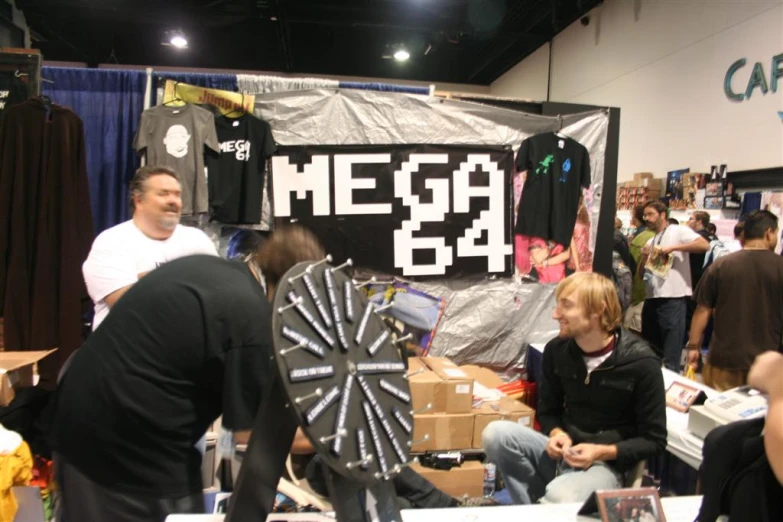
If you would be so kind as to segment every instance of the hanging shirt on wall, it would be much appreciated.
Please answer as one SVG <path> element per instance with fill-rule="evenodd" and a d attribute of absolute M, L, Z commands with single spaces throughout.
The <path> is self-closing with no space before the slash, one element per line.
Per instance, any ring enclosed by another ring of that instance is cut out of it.
<path fill-rule="evenodd" d="M 209 179 L 209 205 L 212 219 L 222 223 L 241 224 L 258 224 L 261 220 L 261 204 L 266 162 L 276 149 L 269 124 L 248 113 L 238 118 L 219 117 L 215 119 L 220 152 L 218 156 L 210 155 L 207 160 Z"/>
<path fill-rule="evenodd" d="M 219 149 L 213 114 L 201 108 L 188 104 L 181 107 L 159 106 L 144 111 L 134 140 L 134 149 L 140 153 L 145 152 L 148 165 L 161 165 L 171 167 L 179 174 L 182 187 L 182 214 L 187 215 L 207 212 L 208 208 L 208 198 L 204 156 L 206 147 L 217 153 Z"/>
<path fill-rule="evenodd" d="M 561 137 L 554 133 L 546 133 L 533 136 L 522 143 L 517 156 L 516 165 L 517 171 L 528 171 L 519 208 L 516 225 L 516 233 L 548 239 L 565 246 L 570 244 L 575 223 L 582 187 L 589 188 L 591 176 L 589 153 L 585 147 L 571 138 Z"/>
<path fill-rule="evenodd" d="M 82 343 L 82 314 L 89 301 L 81 271 L 81 265 L 88 255 L 93 237 L 93 225 L 86 165 L 84 126 L 82 120 L 69 109 L 34 98 L 4 110 L 0 123 L 0 270 L 0 314 L 4 319 L 4 350 L 13 351 L 37 350 L 43 347 L 59 347 L 58 353 L 39 363 L 42 382 L 54 384 L 61 363 Z"/>
<path fill-rule="evenodd" d="M 7 72 L 0 72 L 0 118 L 5 109 L 17 104 L 24 102 L 27 98 L 27 87 L 25 83 L 14 75 L 14 72 L 11 71 Z"/>

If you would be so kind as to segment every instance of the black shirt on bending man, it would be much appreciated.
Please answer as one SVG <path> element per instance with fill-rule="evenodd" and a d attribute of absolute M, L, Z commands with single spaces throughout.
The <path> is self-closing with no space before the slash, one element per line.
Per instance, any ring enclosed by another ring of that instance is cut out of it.
<path fill-rule="evenodd" d="M 223 425 L 232 430 L 250 429 L 262 399 L 272 382 L 270 305 L 263 290 L 246 265 L 209 256 L 193 256 L 169 262 L 138 281 L 117 303 L 110 314 L 74 357 L 62 381 L 58 395 L 53 444 L 56 453 L 90 479 L 121 491 L 173 498 L 201 492 L 201 456 L 194 445 L 218 416 L 223 414 Z"/>

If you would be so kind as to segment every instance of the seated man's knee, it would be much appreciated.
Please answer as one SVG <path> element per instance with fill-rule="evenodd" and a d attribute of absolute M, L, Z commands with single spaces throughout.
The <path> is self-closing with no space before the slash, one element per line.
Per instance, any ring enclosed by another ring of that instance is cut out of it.
<path fill-rule="evenodd" d="M 552 481 L 546 487 L 545 494 L 541 502 L 544 503 L 583 503 L 590 495 L 593 492 L 584 488 L 576 487 L 571 483 L 566 482 Z"/>
<path fill-rule="evenodd" d="M 482 442 L 486 455 L 492 460 L 496 460 L 509 450 L 517 451 L 523 446 L 527 428 L 508 421 L 496 421 L 489 424 L 482 433 Z"/>

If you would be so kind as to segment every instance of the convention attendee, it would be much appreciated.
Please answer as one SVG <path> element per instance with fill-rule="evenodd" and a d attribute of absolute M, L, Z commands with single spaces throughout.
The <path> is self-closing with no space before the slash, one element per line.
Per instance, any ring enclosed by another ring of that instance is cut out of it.
<path fill-rule="evenodd" d="M 93 331 L 98 327 L 121 296 L 142 277 L 157 267 L 174 259 L 196 254 L 218 255 L 215 246 L 205 233 L 195 228 L 179 225 L 182 207 L 181 188 L 177 173 L 168 167 L 151 165 L 138 169 L 131 180 L 129 188 L 130 202 L 133 211 L 131 219 L 104 231 L 95 239 L 88 257 L 83 266 L 83 273 L 88 292 L 95 305 Z"/>
<path fill-rule="evenodd" d="M 624 319 L 624 326 L 629 329 L 637 333 L 641 333 L 642 325 L 641 315 L 642 311 L 642 307 L 645 297 L 645 284 L 642 276 L 638 273 L 638 267 L 641 261 L 642 250 L 649 239 L 653 237 L 655 233 L 647 228 L 644 219 L 644 205 L 638 205 L 634 209 L 631 221 L 634 230 L 629 249 L 636 268 L 633 272 L 634 277 L 631 301 L 631 306 L 626 313 Z"/>
<path fill-rule="evenodd" d="M 539 502 L 583 502 L 594 490 L 622 488 L 624 473 L 643 461 L 664 451 L 667 439 L 665 396 L 660 360 L 645 341 L 621 327 L 620 304 L 613 284 L 607 277 L 593 273 L 577 273 L 568 277 L 557 286 L 554 319 L 559 322 L 559 336 L 548 343 L 544 351 L 537 413 L 542 432 L 508 421 L 496 421 L 487 426 L 482 437 L 486 455 L 500 469 L 512 499 L 517 505 Z"/>
<path fill-rule="evenodd" d="M 714 317 L 712 335 L 707 359 L 703 365 L 703 380 L 706 385 L 719 390 L 725 390 L 745 384 L 748 372 L 755 357 L 766 350 L 780 350 L 783 331 L 783 259 L 774 253 L 778 239 L 778 218 L 768 210 L 758 210 L 747 215 L 744 221 L 744 250 L 717 258 L 709 267 L 695 293 L 696 308 L 689 335 L 689 364 L 697 365 L 702 345 L 702 337 L 710 318 Z"/>
<path fill-rule="evenodd" d="M 687 225 L 695 232 L 704 238 L 708 243 L 717 238 L 712 234 L 710 234 L 706 227 L 711 224 L 709 212 L 701 211 L 694 211 L 690 216 Z M 691 270 L 692 285 L 695 289 L 702 275 L 705 258 L 705 253 L 690 253 L 689 259 Z M 691 316 L 693 311 L 692 307 L 689 311 Z"/>
<path fill-rule="evenodd" d="M 632 272 L 635 272 L 636 264 L 630 252 L 630 247 L 628 239 L 622 232 L 622 224 L 620 221 L 620 227 L 616 226 L 619 220 L 616 216 L 615 221 L 613 251 L 618 253 L 626 266 L 630 268 Z"/>
<path fill-rule="evenodd" d="M 646 298 L 642 312 L 642 335 L 663 359 L 667 368 L 679 373 L 684 342 L 687 333 L 686 324 L 687 302 L 692 294 L 692 287 L 689 260 L 689 253 L 705 253 L 709 248 L 709 243 L 687 226 L 673 225 L 667 220 L 667 207 L 659 201 L 646 203 L 644 210 L 644 218 L 647 225 L 655 234 L 643 248 L 641 261 L 638 270 L 640 275 L 646 279 Z"/>
<path fill-rule="evenodd" d="M 749 371 L 748 382 L 752 387 L 768 395 L 768 411 L 765 423 L 764 436 L 764 443 L 766 456 L 778 482 L 783 486 L 783 354 L 774 351 L 770 351 L 757 356 Z"/>
<path fill-rule="evenodd" d="M 719 520 L 740 520 L 744 522 L 776 522 L 783 519 L 783 355 L 775 351 L 768 351 L 758 356 L 752 366 L 748 378 L 748 384 L 768 397 L 768 408 L 766 418 L 739 419 L 711 430 L 704 439 L 700 479 L 703 496 L 697 522 L 713 522 Z"/>
<path fill-rule="evenodd" d="M 710 240 L 718 239 L 717 238 L 717 228 L 715 224 L 713 223 L 708 223 L 705 228 L 711 239 Z"/>
<path fill-rule="evenodd" d="M 730 246 L 731 251 L 740 251 L 744 246 L 744 222 L 740 220 L 735 226 L 733 232 L 735 240 L 739 246 Z"/>
<path fill-rule="evenodd" d="M 675 218 L 669 218 L 669 224 L 673 225 L 677 225 L 681 224 L 678 222 L 680 221 Z"/>
<path fill-rule="evenodd" d="M 233 431 L 250 429 L 263 398 L 270 393 L 273 373 L 270 303 L 282 274 L 299 262 L 326 257 L 317 239 L 302 227 L 290 226 L 277 229 L 247 264 L 211 256 L 191 256 L 168 262 L 135 283 L 115 305 L 105 320 L 80 349 L 62 377 L 56 400 L 52 439 L 57 479 L 61 492 L 61 522 L 162 522 L 169 513 L 203 513 L 201 456 L 194 444 L 221 413 L 223 426 Z"/>

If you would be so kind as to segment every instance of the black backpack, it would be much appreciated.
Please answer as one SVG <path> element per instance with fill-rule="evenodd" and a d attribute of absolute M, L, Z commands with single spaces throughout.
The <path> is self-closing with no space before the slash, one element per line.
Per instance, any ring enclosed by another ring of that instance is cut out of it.
<path fill-rule="evenodd" d="M 765 419 L 756 419 L 745 421 L 740 421 L 714 429 L 705 439 L 700 477 L 704 496 L 697 522 L 714 522 L 721 515 L 728 515 L 731 522 L 737 521 L 748 522 L 779 522 L 783 520 L 783 488 L 775 476 L 766 457 L 762 433 Z"/>

